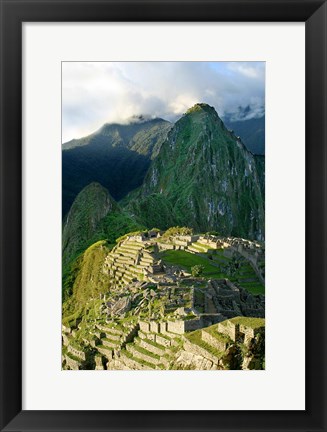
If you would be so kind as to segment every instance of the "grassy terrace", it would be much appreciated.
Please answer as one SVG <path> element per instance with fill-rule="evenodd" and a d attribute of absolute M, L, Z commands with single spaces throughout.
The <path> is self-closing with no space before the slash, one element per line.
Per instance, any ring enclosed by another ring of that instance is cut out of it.
<path fill-rule="evenodd" d="M 224 353 L 219 351 L 213 347 L 202 340 L 201 334 L 201 330 L 199 330 L 186 334 L 185 335 L 186 340 L 187 339 L 193 344 L 197 345 L 201 347 L 218 358 L 222 357 Z"/>
<path fill-rule="evenodd" d="M 143 354 L 151 358 L 151 357 L 156 360 L 160 360 L 160 356 L 138 345 L 134 344 L 133 345 L 129 344 L 129 346 L 132 346 L 134 350 L 141 354 Z"/>
<path fill-rule="evenodd" d="M 228 343 L 232 343 L 232 340 L 227 336 L 223 334 L 217 332 L 217 326 L 215 325 L 202 329 L 220 342 Z"/>
<path fill-rule="evenodd" d="M 80 358 L 76 356 L 72 353 L 70 352 L 66 352 L 67 357 L 68 357 L 72 360 L 73 360 L 78 363 L 81 364 L 84 362 L 84 361 L 80 359 Z"/>
<path fill-rule="evenodd" d="M 239 283 L 242 287 L 246 289 L 253 294 L 263 294 L 265 293 L 265 289 L 263 285 L 261 283 L 257 282 L 247 282 L 247 283 L 240 281 Z"/>
<path fill-rule="evenodd" d="M 223 277 L 218 267 L 210 264 L 207 259 L 181 250 L 169 250 L 162 253 L 161 257 L 165 262 L 169 264 L 178 265 L 182 267 L 189 272 L 191 272 L 191 267 L 198 265 L 204 265 L 204 271 L 202 276 L 208 278 L 219 278 Z"/>
<path fill-rule="evenodd" d="M 250 264 L 245 261 L 242 262 L 238 271 L 231 276 L 222 271 L 221 269 L 224 265 L 228 264 L 231 260 L 223 256 L 223 251 L 217 251 L 219 256 L 213 255 L 215 265 L 210 263 L 210 260 L 205 258 L 206 257 L 179 250 L 168 250 L 161 253 L 161 257 L 166 263 L 179 266 L 185 269 L 186 271 L 191 272 L 191 267 L 200 264 L 204 266 L 204 272 L 201 276 L 208 279 L 213 278 L 227 278 L 234 282 L 236 282 L 253 294 L 265 294 L 265 288 L 258 278 Z M 211 252 L 208 252 L 207 256 L 209 256 Z M 220 263 L 222 267 L 219 266 Z M 253 279 L 252 281 L 248 279 Z"/>
<path fill-rule="evenodd" d="M 118 345 L 120 345 L 120 340 L 108 338 L 109 337 L 106 337 L 101 339 L 103 342 L 107 342 L 111 344 Z"/>
<path fill-rule="evenodd" d="M 150 369 L 154 369 L 156 367 L 154 364 L 147 362 L 144 360 L 136 357 L 128 351 L 127 350 L 123 350 L 121 351 L 123 355 L 139 364 L 144 366 Z"/>
<path fill-rule="evenodd" d="M 243 317 L 236 317 L 229 320 L 230 321 L 235 324 L 243 325 L 254 329 L 259 328 L 265 326 L 265 319 L 263 318 Z"/>
<path fill-rule="evenodd" d="M 147 338 L 144 338 L 143 341 L 150 345 L 151 345 L 156 348 L 160 349 L 164 351 L 165 350 L 165 346 L 159 344 Z M 142 339 L 140 338 L 135 338 L 135 340 L 133 340 L 139 344 L 140 342 L 141 344 Z"/>

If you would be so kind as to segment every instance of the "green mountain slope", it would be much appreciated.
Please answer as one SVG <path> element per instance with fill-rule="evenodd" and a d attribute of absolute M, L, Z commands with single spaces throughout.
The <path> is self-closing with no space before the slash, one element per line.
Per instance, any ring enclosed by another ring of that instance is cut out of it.
<path fill-rule="evenodd" d="M 129 232 L 138 230 L 144 227 L 123 211 L 110 195 L 107 189 L 96 183 L 91 183 L 78 194 L 63 224 L 62 245 L 63 287 L 63 296 L 65 298 L 71 294 L 78 257 L 92 244 L 100 240 L 107 240 L 109 244 L 114 243 L 117 238 Z"/>
<path fill-rule="evenodd" d="M 152 159 L 156 156 L 171 127 L 170 123 L 161 119 L 144 120 L 139 118 L 126 125 L 112 124 L 107 124 L 93 134 L 81 139 L 75 139 L 62 145 L 62 175 L 63 193 L 62 200 L 63 215 L 66 215 L 77 194 L 86 186 L 92 182 L 98 182 L 109 189 L 115 200 L 119 200 L 129 192 L 142 184 L 144 177 Z"/>
<path fill-rule="evenodd" d="M 264 201 L 265 199 L 265 156 L 263 155 L 254 155 L 254 159 L 256 164 L 257 171 L 260 184 L 261 191 Z"/>
<path fill-rule="evenodd" d="M 105 290 L 105 285 L 108 281 L 107 276 L 103 274 L 102 268 L 105 259 L 110 249 L 109 249 L 106 241 L 98 241 L 85 250 L 85 251 L 74 263 L 70 276 L 69 284 L 70 292 L 65 294 L 63 308 L 63 317 L 72 317 L 69 319 L 75 319 L 84 314 L 88 303 L 91 298 L 95 299 L 101 293 Z M 68 285 L 68 281 L 66 281 L 66 289 Z"/>
<path fill-rule="evenodd" d="M 91 183 L 78 195 L 71 208 L 64 222 L 62 238 L 63 262 L 64 266 L 73 257 L 82 252 L 94 236 L 98 228 L 99 222 L 110 212 L 114 212 L 118 210 L 118 206 L 106 189 L 97 183 Z"/>
<path fill-rule="evenodd" d="M 140 218 L 145 225 L 154 225 L 164 229 L 174 223 L 193 227 L 197 232 L 202 232 L 215 230 L 225 235 L 231 235 L 249 238 L 264 239 L 264 202 L 254 157 L 234 134 L 228 131 L 214 109 L 206 104 L 196 104 L 178 121 L 169 133 L 167 139 L 163 144 L 157 157 L 153 161 L 142 186 L 136 191 L 130 194 L 124 201 L 130 212 Z"/>

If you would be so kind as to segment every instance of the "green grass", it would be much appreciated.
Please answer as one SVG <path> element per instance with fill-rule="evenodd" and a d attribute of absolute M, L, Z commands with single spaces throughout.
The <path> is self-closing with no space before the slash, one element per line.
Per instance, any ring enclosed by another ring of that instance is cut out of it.
<path fill-rule="evenodd" d="M 208 245 L 209 244 L 202 243 L 199 241 L 194 243 L 193 242 L 192 246 L 197 249 L 201 249 L 200 250 L 204 249 L 212 251 L 212 250 L 216 250 L 217 249 Z"/>
<path fill-rule="evenodd" d="M 120 340 L 117 340 L 111 339 L 107 337 L 100 340 L 105 341 L 111 343 L 115 345 L 120 345 Z"/>
<path fill-rule="evenodd" d="M 83 360 L 81 360 L 81 359 L 70 352 L 66 352 L 66 355 L 71 359 L 79 363 L 80 364 L 81 364 L 85 361 Z"/>
<path fill-rule="evenodd" d="M 145 340 L 143 341 L 150 345 L 154 346 L 156 348 L 160 349 L 164 351 L 165 350 L 165 346 L 159 344 L 149 339 L 146 338 L 142 340 Z M 138 339 L 137 337 L 136 340 Z"/>
<path fill-rule="evenodd" d="M 201 337 L 201 330 L 198 330 L 185 335 L 185 337 L 192 343 L 199 346 L 215 356 L 215 357 L 220 358 L 225 354 L 221 352 L 216 349 L 210 345 L 204 342 Z"/>
<path fill-rule="evenodd" d="M 161 359 L 160 358 L 160 356 L 147 350 L 144 348 L 138 345 L 132 344 L 128 344 L 131 345 L 134 349 L 134 350 L 142 354 L 146 355 L 151 358 L 151 357 L 157 360 Z M 136 352 L 135 355 L 137 355 Z"/>
<path fill-rule="evenodd" d="M 127 350 L 123 350 L 120 352 L 128 358 L 134 361 L 139 364 L 152 369 L 156 367 L 156 365 L 155 365 L 137 357 L 132 354 L 128 351 Z"/>
<path fill-rule="evenodd" d="M 265 320 L 264 318 L 244 317 L 236 317 L 228 320 L 232 322 L 232 323 L 246 326 L 254 329 L 259 328 L 265 326 Z M 222 325 L 224 323 L 223 321 Z"/>
<path fill-rule="evenodd" d="M 180 266 L 184 268 L 191 273 L 191 267 L 198 265 L 204 265 L 204 271 L 202 275 L 204 277 L 211 278 L 216 277 L 214 278 L 219 278 L 223 277 L 218 267 L 212 265 L 204 258 L 200 256 L 183 251 L 179 250 L 169 250 L 162 253 L 161 257 L 166 263 Z"/>
<path fill-rule="evenodd" d="M 246 289 L 253 294 L 265 294 L 265 288 L 262 283 L 256 282 L 244 282 L 240 281 L 239 284 L 242 287 Z"/>
<path fill-rule="evenodd" d="M 213 325 L 204 329 L 203 330 L 208 333 L 212 336 L 218 340 L 222 342 L 229 343 L 229 344 L 233 342 L 232 341 L 228 336 L 217 332 L 217 325 Z"/>
<path fill-rule="evenodd" d="M 182 267 L 191 273 L 191 268 L 196 265 L 204 265 L 204 271 L 201 276 L 208 279 L 211 278 L 227 278 L 232 281 L 237 282 L 244 288 L 253 294 L 265 294 L 265 288 L 258 278 L 251 266 L 246 261 L 242 262 L 240 267 L 233 276 L 229 276 L 221 271 L 220 267 L 210 264 L 210 260 L 208 260 L 202 256 L 179 250 L 169 250 L 162 253 L 161 256 L 164 261 L 169 264 L 177 265 Z M 248 279 L 253 278 L 254 282 L 242 282 L 242 279 Z M 225 261 L 228 261 L 227 257 Z"/>

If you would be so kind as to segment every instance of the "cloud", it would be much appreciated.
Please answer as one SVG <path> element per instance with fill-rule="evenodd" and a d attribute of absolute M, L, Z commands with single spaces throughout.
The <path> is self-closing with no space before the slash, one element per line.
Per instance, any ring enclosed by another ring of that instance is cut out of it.
<path fill-rule="evenodd" d="M 89 134 L 100 128 L 106 122 L 125 122 L 130 116 L 142 114 L 174 121 L 196 102 L 204 102 L 214 106 L 221 117 L 226 116 L 234 120 L 242 120 L 264 115 L 265 105 L 265 62 L 95 62 L 64 62 L 62 69 L 62 141 L 65 142 L 73 138 L 78 138 Z"/>

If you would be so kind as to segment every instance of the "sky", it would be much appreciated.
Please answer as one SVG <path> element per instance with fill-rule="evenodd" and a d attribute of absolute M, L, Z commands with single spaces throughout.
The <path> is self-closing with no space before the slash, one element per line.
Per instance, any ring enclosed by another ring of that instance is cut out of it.
<path fill-rule="evenodd" d="M 265 62 L 62 62 L 62 142 L 89 135 L 106 123 L 127 123 L 129 118 L 134 115 L 144 115 L 152 117 L 160 117 L 170 121 L 176 121 L 185 111 L 196 103 L 203 102 L 215 107 L 220 117 L 228 117 L 232 120 L 244 120 L 265 115 Z"/>

